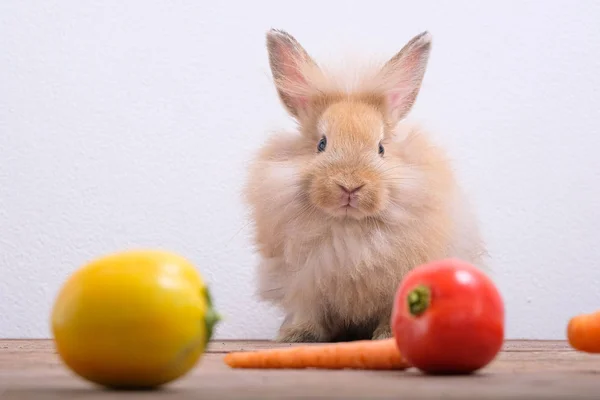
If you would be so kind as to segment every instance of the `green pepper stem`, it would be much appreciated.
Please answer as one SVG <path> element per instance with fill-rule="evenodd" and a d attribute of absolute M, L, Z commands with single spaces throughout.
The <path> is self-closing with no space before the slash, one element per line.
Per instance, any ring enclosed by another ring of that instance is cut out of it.
<path fill-rule="evenodd" d="M 407 300 L 409 311 L 413 316 L 418 316 L 425 312 L 429 306 L 431 297 L 431 292 L 428 287 L 423 285 L 419 285 L 408 293 Z"/>
<path fill-rule="evenodd" d="M 204 290 L 204 295 L 206 300 L 207 306 L 204 321 L 206 330 L 206 334 L 205 345 L 211 340 L 213 334 L 214 328 L 221 320 L 221 316 L 217 313 L 213 307 L 212 299 L 210 291 L 207 287 Z"/>

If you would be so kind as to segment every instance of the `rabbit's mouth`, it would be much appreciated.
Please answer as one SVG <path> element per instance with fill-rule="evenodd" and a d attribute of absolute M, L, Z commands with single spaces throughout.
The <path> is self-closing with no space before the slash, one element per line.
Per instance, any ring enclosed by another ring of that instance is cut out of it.
<path fill-rule="evenodd" d="M 345 219 L 348 218 L 359 220 L 367 216 L 365 212 L 359 207 L 358 200 L 355 198 L 346 198 L 336 209 L 330 210 L 330 214 L 333 214 L 334 217 L 343 218 Z"/>
<path fill-rule="evenodd" d="M 342 193 L 340 195 L 340 202 L 341 206 L 343 209 L 350 208 L 358 208 L 359 201 L 358 196 L 357 190 L 350 192 L 344 189 L 342 189 Z"/>
<path fill-rule="evenodd" d="M 359 220 L 365 217 L 365 214 L 357 208 L 349 204 L 340 207 L 332 213 L 335 217 L 344 219 L 349 218 L 356 219 L 354 220 Z"/>
<path fill-rule="evenodd" d="M 344 174 L 339 174 L 335 175 L 329 174 L 324 176 L 319 174 L 315 179 L 311 180 L 308 189 L 308 200 L 315 206 L 335 218 L 350 218 L 358 220 L 365 218 L 380 211 L 382 204 L 382 198 L 379 194 L 380 190 L 378 183 L 360 176 L 355 176 Z"/>
<path fill-rule="evenodd" d="M 352 217 L 358 219 L 364 216 L 360 208 L 360 190 L 364 185 L 351 188 L 348 188 L 338 184 L 337 188 L 333 190 L 338 194 L 331 194 L 338 197 L 338 201 L 336 205 L 335 199 L 329 208 L 330 213 L 337 217 Z"/>

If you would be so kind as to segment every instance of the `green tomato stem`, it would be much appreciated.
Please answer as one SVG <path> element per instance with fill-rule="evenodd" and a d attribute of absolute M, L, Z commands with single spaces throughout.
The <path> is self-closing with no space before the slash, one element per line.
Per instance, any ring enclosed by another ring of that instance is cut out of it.
<path fill-rule="evenodd" d="M 429 306 L 431 298 L 431 292 L 428 287 L 423 285 L 419 285 L 408 293 L 407 297 L 407 301 L 410 313 L 414 316 L 418 316 L 422 314 L 426 311 Z"/>

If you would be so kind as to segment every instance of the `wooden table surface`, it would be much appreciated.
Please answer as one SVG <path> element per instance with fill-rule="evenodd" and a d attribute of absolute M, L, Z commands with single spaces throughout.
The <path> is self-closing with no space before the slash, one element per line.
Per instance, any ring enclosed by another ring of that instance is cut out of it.
<path fill-rule="evenodd" d="M 0 340 L 0 399 L 148 399 L 152 398 L 203 399 L 341 399 L 589 399 L 600 399 L 600 357 L 572 351 L 563 341 L 509 341 L 496 360 L 476 375 L 459 377 L 437 377 L 423 376 L 414 370 L 383 372 L 370 371 L 276 370 L 231 370 L 221 360 L 227 351 L 271 347 L 272 343 L 243 341 L 211 343 L 208 352 L 193 371 L 179 380 L 157 391 L 123 392 L 101 389 L 75 376 L 63 366 L 56 354 L 50 340 Z"/>

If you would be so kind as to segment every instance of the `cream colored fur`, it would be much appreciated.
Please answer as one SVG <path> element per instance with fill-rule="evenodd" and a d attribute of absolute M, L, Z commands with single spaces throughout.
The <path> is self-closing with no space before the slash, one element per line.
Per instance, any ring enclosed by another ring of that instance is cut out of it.
<path fill-rule="evenodd" d="M 252 163 L 245 192 L 254 225 L 254 239 L 261 258 L 258 268 L 258 292 L 261 298 L 281 307 L 286 315 L 277 339 L 288 342 L 345 340 L 349 338 L 385 338 L 391 335 L 389 322 L 394 293 L 403 276 L 414 267 L 426 262 L 447 257 L 457 257 L 483 267 L 485 250 L 475 218 L 453 174 L 451 166 L 443 150 L 436 146 L 422 129 L 401 121 L 412 105 L 422 79 L 429 50 L 430 35 L 421 35 L 411 42 L 384 67 L 379 86 L 376 75 L 366 80 L 361 90 L 339 92 L 336 85 L 325 90 L 326 75 L 318 76 L 320 70 L 294 39 L 283 31 L 271 31 L 268 36 L 271 64 L 278 90 L 284 104 L 299 123 L 298 132 L 282 132 L 271 137 Z M 336 209 L 341 185 L 356 185 L 360 183 L 366 186 L 357 193 L 359 207 Z M 327 149 L 317 154 L 316 147 L 322 134 L 328 137 Z M 377 151 L 382 135 L 385 152 L 382 156 Z"/>

